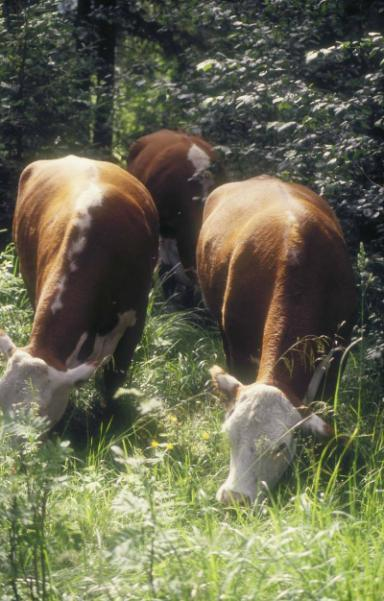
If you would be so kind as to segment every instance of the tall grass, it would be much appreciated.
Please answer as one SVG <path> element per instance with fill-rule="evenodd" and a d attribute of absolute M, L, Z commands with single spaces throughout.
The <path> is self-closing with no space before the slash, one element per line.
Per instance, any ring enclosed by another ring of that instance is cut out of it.
<path fill-rule="evenodd" d="M 41 436 L 47 425 L 38 417 L 19 414 L 15 420 L 2 420 L 0 436 L 0 600 L 126 601 L 183 600 L 219 601 L 252 600 L 382 600 L 384 567 L 383 399 L 379 375 L 365 359 L 364 347 L 355 349 L 340 385 L 335 417 L 339 431 L 350 435 L 348 445 L 321 447 L 308 437 L 299 436 L 296 462 L 279 487 L 261 507 L 245 510 L 237 507 L 226 509 L 217 504 L 214 496 L 228 469 L 229 448 L 221 433 L 222 410 L 207 387 L 209 365 L 224 362 L 218 333 L 201 319 L 200 325 L 187 313 L 167 314 L 155 290 L 151 300 L 146 329 L 124 388 L 120 391 L 116 409 L 120 418 L 86 438 L 85 450 L 73 451 L 79 444 L 69 425 L 64 436 Z M 27 341 L 32 315 L 20 279 L 15 273 L 11 250 L 0 260 L 0 323 L 20 345 Z M 93 381 L 72 396 L 79 416 L 98 402 Z M 72 435 L 71 445 L 64 440 Z"/>

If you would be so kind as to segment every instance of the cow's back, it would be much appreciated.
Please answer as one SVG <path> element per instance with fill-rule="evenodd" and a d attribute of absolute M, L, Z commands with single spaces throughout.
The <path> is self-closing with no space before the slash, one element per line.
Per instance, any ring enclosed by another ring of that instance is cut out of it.
<path fill-rule="evenodd" d="M 193 305 L 195 296 L 195 261 L 197 237 L 200 231 L 204 202 L 209 192 L 214 186 L 216 178 L 211 171 L 212 166 L 217 176 L 218 159 L 213 148 L 202 138 L 182 132 L 163 129 L 138 139 L 129 152 L 127 169 L 148 188 L 154 200 L 159 213 L 160 233 L 160 272 L 162 276 L 164 290 L 166 297 L 178 298 L 184 306 Z"/>
<path fill-rule="evenodd" d="M 200 236 L 197 257 L 199 279 L 207 304 L 218 321 L 229 345 L 238 356 L 237 363 L 248 364 L 244 372 L 256 374 L 256 366 L 261 355 L 258 377 L 261 381 L 270 382 L 270 373 L 274 370 L 273 363 L 300 338 L 335 335 L 341 321 L 350 320 L 354 310 L 355 296 L 352 270 L 339 224 L 331 209 L 323 199 L 302 186 L 287 184 L 275 178 L 263 177 L 225 185 L 215 190 L 206 202 L 204 221 Z M 305 382 L 295 386 L 301 394 Z M 248 365 L 253 361 L 253 371 Z"/>
<path fill-rule="evenodd" d="M 288 244 L 293 244 L 296 237 L 301 249 L 300 262 L 304 262 L 304 254 L 310 238 L 309 231 L 312 227 L 318 234 L 318 243 L 326 246 L 328 237 L 332 238 L 332 244 L 344 247 L 341 229 L 330 207 L 322 198 L 303 186 L 285 183 L 273 177 L 260 176 L 245 181 L 226 184 L 214 190 L 207 200 L 203 216 L 203 223 L 198 246 L 198 257 L 200 276 L 207 283 L 203 286 L 208 292 L 217 291 L 216 297 L 210 302 L 215 314 L 222 309 L 225 287 L 229 285 L 229 277 L 243 287 L 249 279 L 263 281 L 263 286 L 270 292 L 275 280 L 276 272 L 282 264 L 296 266 L 300 257 L 295 257 L 294 246 L 289 250 Z"/>
<path fill-rule="evenodd" d="M 2 406 L 7 408 L 18 402 L 29 403 L 32 397 L 53 425 L 61 418 L 67 405 L 71 388 L 76 384 L 90 377 L 97 367 L 113 356 L 113 361 L 107 362 L 103 371 L 102 395 L 105 407 L 122 383 L 143 329 L 153 270 L 157 260 L 158 242 L 158 213 L 148 190 L 135 178 L 114 164 L 72 156 L 33 163 L 22 172 L 14 218 L 13 232 L 23 277 L 35 308 L 32 330 L 28 345 L 20 350 L 4 335 L 0 336 L 0 344 L 10 357 L 5 375 L 0 382 Z"/>
<path fill-rule="evenodd" d="M 173 226 L 177 219 L 178 211 L 182 209 L 184 203 L 190 203 L 193 194 L 198 192 L 193 183 L 193 176 L 199 168 L 189 153 L 194 145 L 203 152 L 202 157 L 203 162 L 205 153 L 206 164 L 201 164 L 201 170 L 208 169 L 211 160 L 217 160 L 211 146 L 201 138 L 182 132 L 163 129 L 159 131 L 142 137 L 132 146 L 128 159 L 127 170 L 136 177 L 148 188 L 152 195 L 159 211 L 161 221 L 160 225 L 164 227 L 166 232 L 170 222 Z"/>
<path fill-rule="evenodd" d="M 141 137 L 131 146 L 128 158 L 128 170 L 142 181 L 147 181 L 153 168 L 153 164 L 165 149 L 176 146 L 187 142 L 187 136 L 180 132 L 164 129 Z"/>
<path fill-rule="evenodd" d="M 152 272 L 157 260 L 158 246 L 158 220 L 156 208 L 148 191 L 137 179 L 113 164 L 71 156 L 61 159 L 33 163 L 22 173 L 14 219 L 14 237 L 20 262 L 20 269 L 35 309 L 35 316 L 29 349 L 33 355 L 42 357 L 53 365 L 70 364 L 68 357 L 73 353 L 82 332 L 88 332 L 89 352 L 95 337 L 112 330 L 119 316 L 132 308 L 143 323 Z"/>
<path fill-rule="evenodd" d="M 99 247 L 103 245 L 111 252 L 114 247 L 131 246 L 144 237 L 149 240 L 157 228 L 157 213 L 152 200 L 143 185 L 129 174 L 115 165 L 74 156 L 69 156 L 58 160 L 37 161 L 29 165 L 21 174 L 13 224 L 13 235 L 20 261 L 21 271 L 34 304 L 39 296 L 42 283 L 46 281 L 48 272 L 52 273 L 55 263 L 60 270 L 64 258 L 70 266 L 71 247 L 78 248 L 78 256 L 87 247 L 88 255 L 93 243 Z M 103 241 L 104 232 L 108 240 Z M 120 248 L 120 254 L 124 252 L 124 248 Z"/>

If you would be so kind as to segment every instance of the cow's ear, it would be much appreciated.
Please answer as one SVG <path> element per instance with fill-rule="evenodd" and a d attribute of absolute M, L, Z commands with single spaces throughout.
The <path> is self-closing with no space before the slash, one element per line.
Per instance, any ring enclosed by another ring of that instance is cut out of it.
<path fill-rule="evenodd" d="M 4 354 L 8 358 L 12 356 L 16 349 L 16 347 L 10 338 L 4 331 L 0 330 L 0 354 Z"/>
<path fill-rule="evenodd" d="M 95 362 L 90 363 L 84 363 L 76 367 L 69 369 L 66 373 L 68 381 L 73 385 L 79 384 L 86 381 L 93 375 L 99 365 Z"/>
<path fill-rule="evenodd" d="M 223 396 L 224 404 L 228 410 L 236 401 L 239 389 L 242 387 L 242 384 L 234 377 L 228 374 L 218 366 L 216 365 L 210 368 L 210 374 L 215 387 Z"/>
<path fill-rule="evenodd" d="M 333 428 L 320 417 L 320 416 L 313 413 L 309 413 L 301 422 L 301 427 L 305 430 L 310 432 L 318 438 L 323 439 L 327 439 L 331 438 L 335 435 Z"/>
<path fill-rule="evenodd" d="M 96 363 L 83 363 L 78 366 L 64 371 L 58 370 L 52 367 L 48 366 L 49 375 L 51 380 L 53 384 L 57 386 L 61 386 L 65 385 L 69 387 L 75 386 L 75 385 L 85 381 L 93 375 L 98 366 Z"/>

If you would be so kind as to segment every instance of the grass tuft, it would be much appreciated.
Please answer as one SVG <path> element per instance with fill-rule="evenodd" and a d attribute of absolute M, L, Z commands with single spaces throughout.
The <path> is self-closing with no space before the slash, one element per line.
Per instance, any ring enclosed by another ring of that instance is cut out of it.
<path fill-rule="evenodd" d="M 217 504 L 214 494 L 228 472 L 229 447 L 221 432 L 222 412 L 208 386 L 208 366 L 225 363 L 217 330 L 187 313 L 167 313 L 156 289 L 152 294 L 146 328 L 128 378 L 117 399 L 118 423 L 103 424 L 98 431 L 87 430 L 86 411 L 93 411 L 98 400 L 93 381 L 72 395 L 85 445 L 78 450 L 79 429 L 71 429 L 69 420 L 62 436 L 45 436 L 46 423 L 36 415 L 18 415 L 16 421 L 2 419 L 0 432 L 0 600 L 126 601 L 130 600 L 265 601 L 352 600 L 381 601 L 384 570 L 382 558 L 384 544 L 383 419 L 384 406 L 380 374 L 366 358 L 366 341 L 353 349 L 331 413 L 345 438 L 324 448 L 303 435 L 298 437 L 297 458 L 289 473 L 261 507 L 245 510 L 239 507 L 225 509 Z M 32 314 L 10 247 L 0 258 L 0 324 L 19 345 L 28 341 Z"/>

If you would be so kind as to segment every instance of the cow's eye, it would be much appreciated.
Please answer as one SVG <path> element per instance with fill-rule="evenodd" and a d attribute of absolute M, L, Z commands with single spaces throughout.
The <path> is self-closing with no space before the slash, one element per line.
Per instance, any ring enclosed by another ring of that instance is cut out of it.
<path fill-rule="evenodd" d="M 285 455 L 287 451 L 287 447 L 288 448 L 285 442 L 281 442 L 273 451 L 273 455 L 276 457 L 278 457 L 284 454 Z"/>

